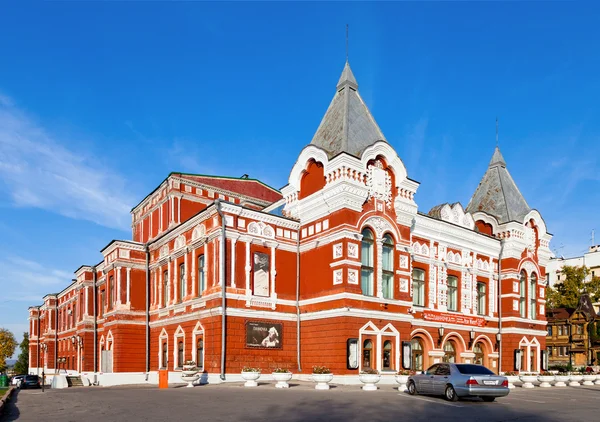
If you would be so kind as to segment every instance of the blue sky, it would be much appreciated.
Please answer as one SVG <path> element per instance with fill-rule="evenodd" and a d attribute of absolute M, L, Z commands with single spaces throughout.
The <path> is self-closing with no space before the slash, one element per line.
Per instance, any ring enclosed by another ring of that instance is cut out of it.
<path fill-rule="evenodd" d="M 589 246 L 591 229 L 600 230 L 598 211 L 600 203 L 600 34 L 597 24 L 600 6 L 593 3 L 497 3 L 294 3 L 52 2 L 34 5 L 4 4 L 0 15 L 0 165 L 0 323 L 18 335 L 27 328 L 27 306 L 40 304 L 43 294 L 64 289 L 80 265 L 100 262 L 99 250 L 114 238 L 131 238 L 129 210 L 172 171 L 180 171 L 238 176 L 246 173 L 278 188 L 286 184 L 290 170 L 302 148 L 309 143 L 335 91 L 345 58 L 345 23 L 350 25 L 350 62 L 363 97 L 385 135 L 405 163 L 410 177 L 422 182 L 415 199 L 423 212 L 442 202 L 460 201 L 466 206 L 489 162 L 495 145 L 495 117 L 500 118 L 500 145 L 509 169 L 530 206 L 540 211 L 554 237 L 551 247 L 564 255 L 580 254 Z"/>

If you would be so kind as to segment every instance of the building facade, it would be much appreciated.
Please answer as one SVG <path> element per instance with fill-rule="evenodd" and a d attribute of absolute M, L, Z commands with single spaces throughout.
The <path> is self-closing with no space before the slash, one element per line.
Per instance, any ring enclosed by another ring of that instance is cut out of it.
<path fill-rule="evenodd" d="M 498 372 L 516 369 L 539 372 L 546 340 L 545 283 L 551 237 L 539 212 L 529 207 L 509 173 L 498 147 L 466 209 L 460 203 L 442 204 L 423 214 L 415 201 L 419 183 L 409 177 L 403 162 L 384 136 L 361 97 L 350 66 L 346 63 L 330 104 L 310 144 L 301 151 L 281 192 L 256 180 L 173 173 L 132 210 L 132 240 L 115 240 L 102 250 L 102 262 L 78 268 L 75 280 L 60 293 L 46 295 L 41 306 L 30 307 L 30 369 L 49 374 L 61 369 L 93 375 L 104 384 L 127 382 L 155 382 L 158 369 L 168 370 L 174 381 L 185 360 L 193 360 L 204 369 L 206 381 L 234 380 L 244 366 L 260 367 L 264 373 L 281 366 L 300 374 L 309 374 L 315 364 L 329 366 L 339 382 L 358 380 L 358 372 L 369 367 L 390 375 L 402 368 L 423 369 L 438 361 L 478 362 Z"/>
<path fill-rule="evenodd" d="M 556 284 L 561 282 L 562 272 L 563 266 L 579 267 L 584 266 L 588 267 L 590 270 L 589 278 L 600 277 L 600 245 L 595 245 L 590 247 L 588 251 L 581 256 L 569 258 L 559 257 L 552 257 L 549 262 L 547 270 L 548 278 L 548 283 L 552 288 Z"/>

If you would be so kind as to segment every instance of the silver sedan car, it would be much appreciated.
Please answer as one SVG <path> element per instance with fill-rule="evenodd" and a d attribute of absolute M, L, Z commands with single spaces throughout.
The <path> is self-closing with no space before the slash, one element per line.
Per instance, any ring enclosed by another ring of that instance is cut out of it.
<path fill-rule="evenodd" d="M 492 402 L 497 397 L 503 397 L 509 395 L 508 381 L 506 377 L 499 376 L 484 366 L 473 364 L 440 363 L 433 365 L 422 373 L 409 377 L 407 388 L 410 395 L 419 394 L 442 395 L 449 401 L 455 401 L 462 397 L 479 397 L 487 402 Z"/>

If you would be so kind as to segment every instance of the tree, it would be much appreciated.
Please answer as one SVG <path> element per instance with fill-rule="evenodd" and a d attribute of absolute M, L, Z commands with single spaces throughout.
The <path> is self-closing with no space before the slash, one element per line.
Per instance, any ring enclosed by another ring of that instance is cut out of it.
<path fill-rule="evenodd" d="M 560 272 L 564 277 L 561 283 L 556 284 L 553 288 L 549 287 L 546 292 L 547 300 L 547 308 L 577 308 L 580 296 L 584 293 L 588 293 L 593 303 L 600 301 L 600 277 L 587 278 L 591 274 L 590 269 L 584 266 L 579 267 L 571 266 L 564 266 Z"/>
<path fill-rule="evenodd" d="M 28 374 L 29 370 L 29 335 L 26 331 L 23 335 L 23 340 L 20 344 L 21 351 L 15 364 L 14 369 L 16 374 Z"/>
<path fill-rule="evenodd" d="M 11 357 L 13 354 L 17 345 L 17 343 L 12 332 L 4 328 L 0 328 L 0 373 L 6 371 L 6 359 Z"/>

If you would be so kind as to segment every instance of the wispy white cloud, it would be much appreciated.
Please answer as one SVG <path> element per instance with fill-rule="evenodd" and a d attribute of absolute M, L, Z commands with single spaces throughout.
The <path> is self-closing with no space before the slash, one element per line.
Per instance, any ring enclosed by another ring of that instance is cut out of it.
<path fill-rule="evenodd" d="M 74 276 L 74 273 L 57 269 L 48 268 L 36 262 L 17 256 L 9 256 L 0 259 L 0 285 L 5 286 L 3 290 L 8 295 L 12 292 L 18 291 L 19 295 L 25 290 L 27 295 L 31 296 L 34 291 L 39 288 L 41 294 L 47 293 L 47 289 L 53 287 L 62 288 L 66 286 Z M 38 296 L 38 301 L 41 297 L 42 296 Z"/>
<path fill-rule="evenodd" d="M 0 95 L 0 183 L 11 197 L 13 206 L 40 208 L 72 218 L 92 221 L 103 226 L 127 230 L 130 224 L 129 210 L 134 202 L 132 196 L 128 194 L 126 180 L 113 169 L 99 162 L 97 158 L 67 148 L 68 142 L 56 138 L 26 113 L 17 107 L 12 99 L 6 96 Z"/>

